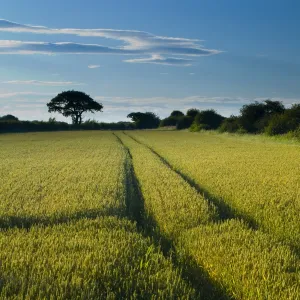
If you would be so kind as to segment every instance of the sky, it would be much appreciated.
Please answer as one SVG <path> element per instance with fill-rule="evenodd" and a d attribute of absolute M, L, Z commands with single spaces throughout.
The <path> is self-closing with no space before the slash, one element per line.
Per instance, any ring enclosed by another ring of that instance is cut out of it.
<path fill-rule="evenodd" d="M 185 111 L 190 108 L 213 109 L 225 116 L 236 115 L 242 106 L 251 102 L 269 99 L 282 101 L 287 107 L 295 103 L 300 103 L 300 1 L 252 0 L 187 0 L 183 1 L 165 0 L 118 0 L 103 1 L 95 0 L 53 0 L 49 1 L 31 0 L 2 0 L 0 15 L 0 115 L 12 114 L 23 120 L 47 120 L 51 117 L 70 122 L 62 116 L 48 113 L 46 103 L 62 91 L 77 90 L 85 92 L 104 106 L 103 112 L 85 115 L 85 119 L 93 119 L 105 122 L 123 121 L 130 112 L 151 111 L 164 118 L 174 110 Z"/>

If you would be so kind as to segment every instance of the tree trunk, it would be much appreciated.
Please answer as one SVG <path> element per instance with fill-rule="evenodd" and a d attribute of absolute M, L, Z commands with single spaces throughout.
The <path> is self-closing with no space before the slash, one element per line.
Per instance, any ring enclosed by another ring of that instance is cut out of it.
<path fill-rule="evenodd" d="M 73 114 L 72 119 L 73 125 L 80 125 L 82 122 L 82 113 L 84 112 L 77 112 Z"/>
<path fill-rule="evenodd" d="M 79 121 L 78 123 L 79 118 L 78 114 L 74 114 L 72 117 L 73 126 L 74 125 L 78 125 Z"/>
<path fill-rule="evenodd" d="M 79 124 L 78 122 L 79 126 L 82 122 L 82 114 L 83 113 L 79 114 L 78 118 L 79 116 Z"/>

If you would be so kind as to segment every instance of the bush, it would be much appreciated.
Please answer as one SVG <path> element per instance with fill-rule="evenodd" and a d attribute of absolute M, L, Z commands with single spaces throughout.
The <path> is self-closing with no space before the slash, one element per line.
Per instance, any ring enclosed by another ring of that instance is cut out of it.
<path fill-rule="evenodd" d="M 79 125 L 73 125 L 63 122 L 59 122 L 49 118 L 49 122 L 41 121 L 0 121 L 0 133 L 13 132 L 29 132 L 50 131 L 54 131 L 77 130 L 126 130 L 135 129 L 135 124 L 131 122 L 104 123 L 99 123 L 93 120 L 89 120 Z"/>
<path fill-rule="evenodd" d="M 300 126 L 296 129 L 297 130 L 291 131 L 288 133 L 290 137 L 298 139 L 300 139 Z"/>
<path fill-rule="evenodd" d="M 291 108 L 285 111 L 285 114 L 290 121 L 292 127 L 293 125 L 295 130 L 300 124 L 300 104 L 294 104 Z"/>
<path fill-rule="evenodd" d="M 240 127 L 236 132 L 236 133 L 241 134 L 247 134 L 248 133 L 247 130 L 243 129 L 245 128 Z"/>
<path fill-rule="evenodd" d="M 12 115 L 8 114 L 9 115 L 5 115 L 1 117 L 0 118 L 0 122 L 5 121 L 18 121 L 20 120 L 16 117 Z"/>
<path fill-rule="evenodd" d="M 200 111 L 199 109 L 193 108 L 188 110 L 187 111 L 186 116 L 192 117 L 193 119 L 194 120 L 196 116 Z"/>
<path fill-rule="evenodd" d="M 219 128 L 219 132 L 226 132 L 233 133 L 237 132 L 242 128 L 239 121 L 239 118 L 235 116 L 232 116 L 224 120 Z"/>
<path fill-rule="evenodd" d="M 67 123 L 63 122 L 56 122 L 36 121 L 1 121 L 0 124 L 0 132 L 25 132 L 46 131 L 68 130 L 71 126 Z"/>
<path fill-rule="evenodd" d="M 178 117 L 171 117 L 171 116 L 166 118 L 162 120 L 161 121 L 159 127 L 172 126 L 177 126 L 178 121 Z"/>
<path fill-rule="evenodd" d="M 193 122 L 190 128 L 189 127 L 189 131 L 194 132 L 200 131 L 203 130 L 208 130 L 210 129 L 208 125 L 206 124 L 198 124 L 194 122 Z"/>
<path fill-rule="evenodd" d="M 174 110 L 173 112 L 172 110 L 170 117 L 174 117 L 178 118 L 179 117 L 183 117 L 184 115 L 185 114 L 180 111 L 176 110 Z"/>
<path fill-rule="evenodd" d="M 278 114 L 274 115 L 271 117 L 269 122 L 265 129 L 265 133 L 269 135 L 285 134 L 286 133 L 290 132 L 297 131 L 300 125 L 300 106 L 298 103 L 297 105 L 293 105 L 290 109 L 288 109 L 282 114 Z"/>
<path fill-rule="evenodd" d="M 151 129 L 159 127 L 160 121 L 160 119 L 155 113 L 151 112 L 144 112 L 146 113 L 140 112 L 133 112 L 129 114 L 128 114 L 127 118 L 130 118 L 133 122 L 136 128 L 139 129 Z"/>
<path fill-rule="evenodd" d="M 200 111 L 196 116 L 194 122 L 194 123 L 198 125 L 202 125 L 203 126 L 199 126 L 203 129 L 217 129 L 221 124 L 225 118 L 217 113 L 216 112 L 215 110 L 203 110 L 205 111 Z"/>
<path fill-rule="evenodd" d="M 285 109 L 282 103 L 278 101 L 266 100 L 263 102 L 256 102 L 243 106 L 240 111 L 241 112 L 240 121 L 241 126 L 248 132 L 252 133 L 263 132 L 268 125 L 270 120 L 272 119 L 272 116 L 284 113 Z"/>
<path fill-rule="evenodd" d="M 281 114 L 283 115 L 274 115 L 271 119 L 268 125 L 265 129 L 265 133 L 272 136 L 273 135 L 283 134 L 288 132 L 290 130 L 289 126 L 290 127 L 288 123 L 289 123 L 287 119 L 285 114 Z"/>
<path fill-rule="evenodd" d="M 184 116 L 184 117 L 179 118 L 176 125 L 176 129 L 181 130 L 179 129 L 184 129 L 188 128 L 192 125 L 193 121 L 193 118 L 188 116 Z"/>

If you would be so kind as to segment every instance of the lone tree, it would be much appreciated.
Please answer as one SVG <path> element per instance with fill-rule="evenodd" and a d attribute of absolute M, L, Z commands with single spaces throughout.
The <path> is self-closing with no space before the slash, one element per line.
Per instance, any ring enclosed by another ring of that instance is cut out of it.
<path fill-rule="evenodd" d="M 94 113 L 96 111 L 102 111 L 103 105 L 95 101 L 88 95 L 83 92 L 77 91 L 71 90 L 73 91 L 66 91 L 59 94 L 48 103 L 47 102 L 48 112 L 57 112 L 62 114 L 63 116 L 72 118 L 72 123 L 79 126 L 82 122 L 82 114 L 86 112 Z"/>

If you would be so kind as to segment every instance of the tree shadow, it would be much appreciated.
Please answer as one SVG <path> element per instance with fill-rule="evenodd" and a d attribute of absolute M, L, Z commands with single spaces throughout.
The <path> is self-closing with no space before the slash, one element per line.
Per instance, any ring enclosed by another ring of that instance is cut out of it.
<path fill-rule="evenodd" d="M 122 209 L 118 208 L 110 207 L 102 208 L 88 209 L 75 212 L 71 214 L 66 214 L 43 216 L 28 215 L 20 216 L 4 216 L 0 217 L 0 230 L 6 230 L 16 228 L 25 229 L 29 230 L 32 226 L 43 226 L 43 227 L 56 225 L 61 224 L 69 223 L 73 221 L 77 221 L 83 219 L 87 219 L 91 220 L 95 219 L 99 217 L 108 216 L 113 216 L 124 217 L 124 210 L 122 213 Z"/>

